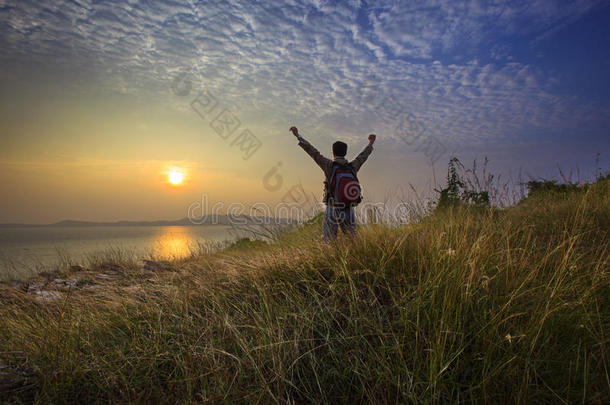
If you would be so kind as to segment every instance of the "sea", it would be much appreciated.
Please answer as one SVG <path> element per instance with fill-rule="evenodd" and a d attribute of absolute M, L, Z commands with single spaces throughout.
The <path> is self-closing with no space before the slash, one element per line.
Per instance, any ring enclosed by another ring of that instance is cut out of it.
<path fill-rule="evenodd" d="M 229 225 L 200 225 L 198 226 L 91 226 L 57 227 L 48 226 L 34 227 L 0 227 L 0 280 L 20 279 L 45 271 L 50 271 L 62 266 L 80 265 L 86 266 L 103 257 L 120 255 L 138 260 L 150 259 L 161 260 L 179 259 L 201 251 L 212 250 L 239 237 Z"/>

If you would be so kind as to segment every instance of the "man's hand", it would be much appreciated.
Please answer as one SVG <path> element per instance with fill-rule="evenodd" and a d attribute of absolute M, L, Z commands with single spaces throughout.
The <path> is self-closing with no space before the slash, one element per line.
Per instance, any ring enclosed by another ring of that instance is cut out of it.
<path fill-rule="evenodd" d="M 374 144 L 372 143 L 374 143 L 376 139 L 376 135 L 375 134 L 371 134 L 368 136 L 369 144 L 372 145 Z"/>
<path fill-rule="evenodd" d="M 298 137 L 299 135 L 298 130 L 295 126 L 291 127 L 289 131 L 291 131 L 295 137 Z"/>

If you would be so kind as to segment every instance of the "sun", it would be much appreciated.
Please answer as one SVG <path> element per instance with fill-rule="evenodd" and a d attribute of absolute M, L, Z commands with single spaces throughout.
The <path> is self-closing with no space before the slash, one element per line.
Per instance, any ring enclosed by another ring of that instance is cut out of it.
<path fill-rule="evenodd" d="M 168 173 L 168 181 L 173 185 L 179 185 L 183 183 L 184 179 L 184 172 L 180 169 L 176 168 L 172 168 Z"/>

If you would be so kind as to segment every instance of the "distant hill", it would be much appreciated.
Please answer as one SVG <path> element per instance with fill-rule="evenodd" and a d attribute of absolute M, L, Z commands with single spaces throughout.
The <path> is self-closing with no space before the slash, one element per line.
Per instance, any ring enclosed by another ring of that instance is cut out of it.
<path fill-rule="evenodd" d="M 264 220 L 267 221 L 278 221 L 282 223 L 288 222 L 288 219 L 282 218 L 278 219 L 261 217 L 255 217 L 244 215 L 236 215 L 232 216 L 226 215 L 210 215 L 194 219 L 184 218 L 173 220 L 137 221 L 129 221 L 125 220 L 112 222 L 100 222 L 72 220 L 63 220 L 55 223 L 47 224 L 2 223 L 0 223 L 0 228 L 43 227 L 86 227 L 109 226 L 187 226 L 210 225 L 244 225 L 248 223 L 259 223 Z"/>

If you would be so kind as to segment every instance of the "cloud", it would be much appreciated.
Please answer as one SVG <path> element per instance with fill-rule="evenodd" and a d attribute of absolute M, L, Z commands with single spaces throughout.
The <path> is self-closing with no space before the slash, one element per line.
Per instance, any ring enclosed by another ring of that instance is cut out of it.
<path fill-rule="evenodd" d="M 368 11 L 368 17 L 373 27 L 372 36 L 377 43 L 385 45 L 393 55 L 427 59 L 448 55 L 457 50 L 471 54 L 475 53 L 479 47 L 491 38 L 497 40 L 503 37 L 534 35 L 534 40 L 539 39 L 575 21 L 596 7 L 604 4 L 601 0 L 579 0 L 568 2 L 557 0 L 550 1 L 532 0 L 511 0 L 498 2 L 439 0 L 415 0 L 406 2 L 395 1 L 385 5 L 377 5 Z"/>
<path fill-rule="evenodd" d="M 46 66 L 66 72 L 87 72 L 72 78 L 76 85 L 92 86 L 138 97 L 140 101 L 163 100 L 183 106 L 189 100 L 170 98 L 171 82 L 183 69 L 191 73 L 196 86 L 209 89 L 226 104 L 245 115 L 254 114 L 268 119 L 270 128 L 297 122 L 321 132 L 341 131 L 347 137 L 371 129 L 399 139 L 394 130 L 401 118 L 412 114 L 429 132 L 449 143 L 480 142 L 512 138 L 541 129 L 585 129 L 610 122 L 608 105 L 587 104 L 554 91 L 553 76 L 537 67 L 511 59 L 511 49 L 501 38 L 513 35 L 529 35 L 533 41 L 548 35 L 599 5 L 600 1 L 578 0 L 566 5 L 560 1 L 459 2 L 447 0 L 403 2 L 374 2 L 288 1 L 284 3 L 228 2 L 115 1 L 99 3 L 85 0 L 44 2 L 23 0 L 3 2 L 0 6 L 1 62 L 18 77 L 23 66 Z M 387 118 L 382 105 L 390 100 L 403 111 L 399 117 Z M 361 90 L 370 84 L 378 89 L 375 99 L 364 101 Z M 476 52 L 491 41 L 489 62 L 480 61 Z"/>

